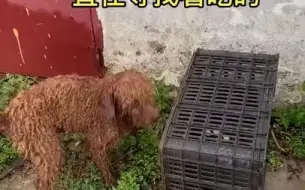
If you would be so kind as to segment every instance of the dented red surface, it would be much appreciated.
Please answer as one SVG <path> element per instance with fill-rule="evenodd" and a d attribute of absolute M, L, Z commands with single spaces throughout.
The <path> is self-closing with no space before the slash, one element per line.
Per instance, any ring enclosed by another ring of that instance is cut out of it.
<path fill-rule="evenodd" d="M 99 59 L 98 49 L 102 50 L 102 33 L 101 24 L 97 17 L 96 9 L 82 8 L 71 8 L 71 0 L 49 0 L 45 1 L 37 0 L 0 0 L 0 72 L 7 73 L 21 74 L 42 77 L 48 77 L 63 74 L 77 73 L 81 75 L 102 75 L 105 70 L 103 63 L 103 58 Z"/>

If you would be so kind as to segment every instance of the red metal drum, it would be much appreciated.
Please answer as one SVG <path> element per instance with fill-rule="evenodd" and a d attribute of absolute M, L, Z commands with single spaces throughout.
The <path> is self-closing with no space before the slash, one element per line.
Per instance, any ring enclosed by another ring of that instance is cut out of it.
<path fill-rule="evenodd" d="M 0 0 L 0 72 L 6 73 L 20 74 L 41 77 L 49 77 L 61 74 L 66 74 L 77 73 L 81 75 L 103 76 L 106 69 L 103 62 L 103 55 L 102 28 L 101 23 L 97 16 L 96 8 L 72 8 L 71 4 L 73 0 Z"/>

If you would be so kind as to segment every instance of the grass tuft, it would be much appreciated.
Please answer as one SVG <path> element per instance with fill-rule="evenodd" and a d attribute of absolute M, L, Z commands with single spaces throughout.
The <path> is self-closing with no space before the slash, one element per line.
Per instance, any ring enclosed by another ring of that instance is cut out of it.
<path fill-rule="evenodd" d="M 275 135 L 275 140 L 274 137 L 269 139 L 269 150 L 270 150 L 269 154 L 268 163 L 270 165 L 269 169 L 274 170 L 278 169 L 277 165 L 282 165 L 278 160 L 279 155 L 283 156 L 289 159 L 293 158 L 300 159 L 305 159 L 305 107 L 300 105 L 295 105 L 279 109 L 275 109 L 272 114 L 275 121 L 273 126 L 271 130 Z"/>

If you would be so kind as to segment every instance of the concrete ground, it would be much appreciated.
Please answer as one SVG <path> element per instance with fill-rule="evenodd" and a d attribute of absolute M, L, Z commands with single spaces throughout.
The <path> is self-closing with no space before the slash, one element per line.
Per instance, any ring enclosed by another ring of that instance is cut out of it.
<path fill-rule="evenodd" d="M 139 8 L 128 1 L 126 8 L 99 8 L 98 12 L 103 25 L 105 45 L 104 53 L 106 64 L 116 71 L 131 67 L 145 71 L 155 76 L 159 74 L 165 76 L 167 82 L 178 85 L 180 80 L 186 69 L 193 51 L 198 48 L 250 52 L 275 54 L 280 53 L 278 80 L 276 96 L 276 104 L 280 106 L 283 102 L 298 103 L 305 100 L 299 93 L 294 91 L 294 85 L 298 84 L 305 80 L 305 0 L 261 0 L 258 8 L 243 7 L 235 8 L 218 8 L 217 6 L 200 8 L 184 8 L 182 0 L 178 7 L 174 8 L 167 5 L 161 8 L 154 8 L 152 4 L 153 0 L 149 0 L 146 8 Z"/>

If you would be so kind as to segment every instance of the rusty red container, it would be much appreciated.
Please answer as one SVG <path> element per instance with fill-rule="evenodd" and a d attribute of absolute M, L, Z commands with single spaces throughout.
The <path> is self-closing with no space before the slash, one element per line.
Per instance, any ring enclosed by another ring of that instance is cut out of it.
<path fill-rule="evenodd" d="M 77 73 L 81 75 L 103 76 L 106 69 L 104 65 L 102 53 L 103 52 L 102 31 L 102 27 L 95 8 L 72 8 L 71 4 L 71 0 L 50 0 L 46 1 L 34 0 L 0 0 L 0 73 L 7 73 L 20 74 L 41 77 L 49 77 L 61 74 L 66 74 Z"/>

